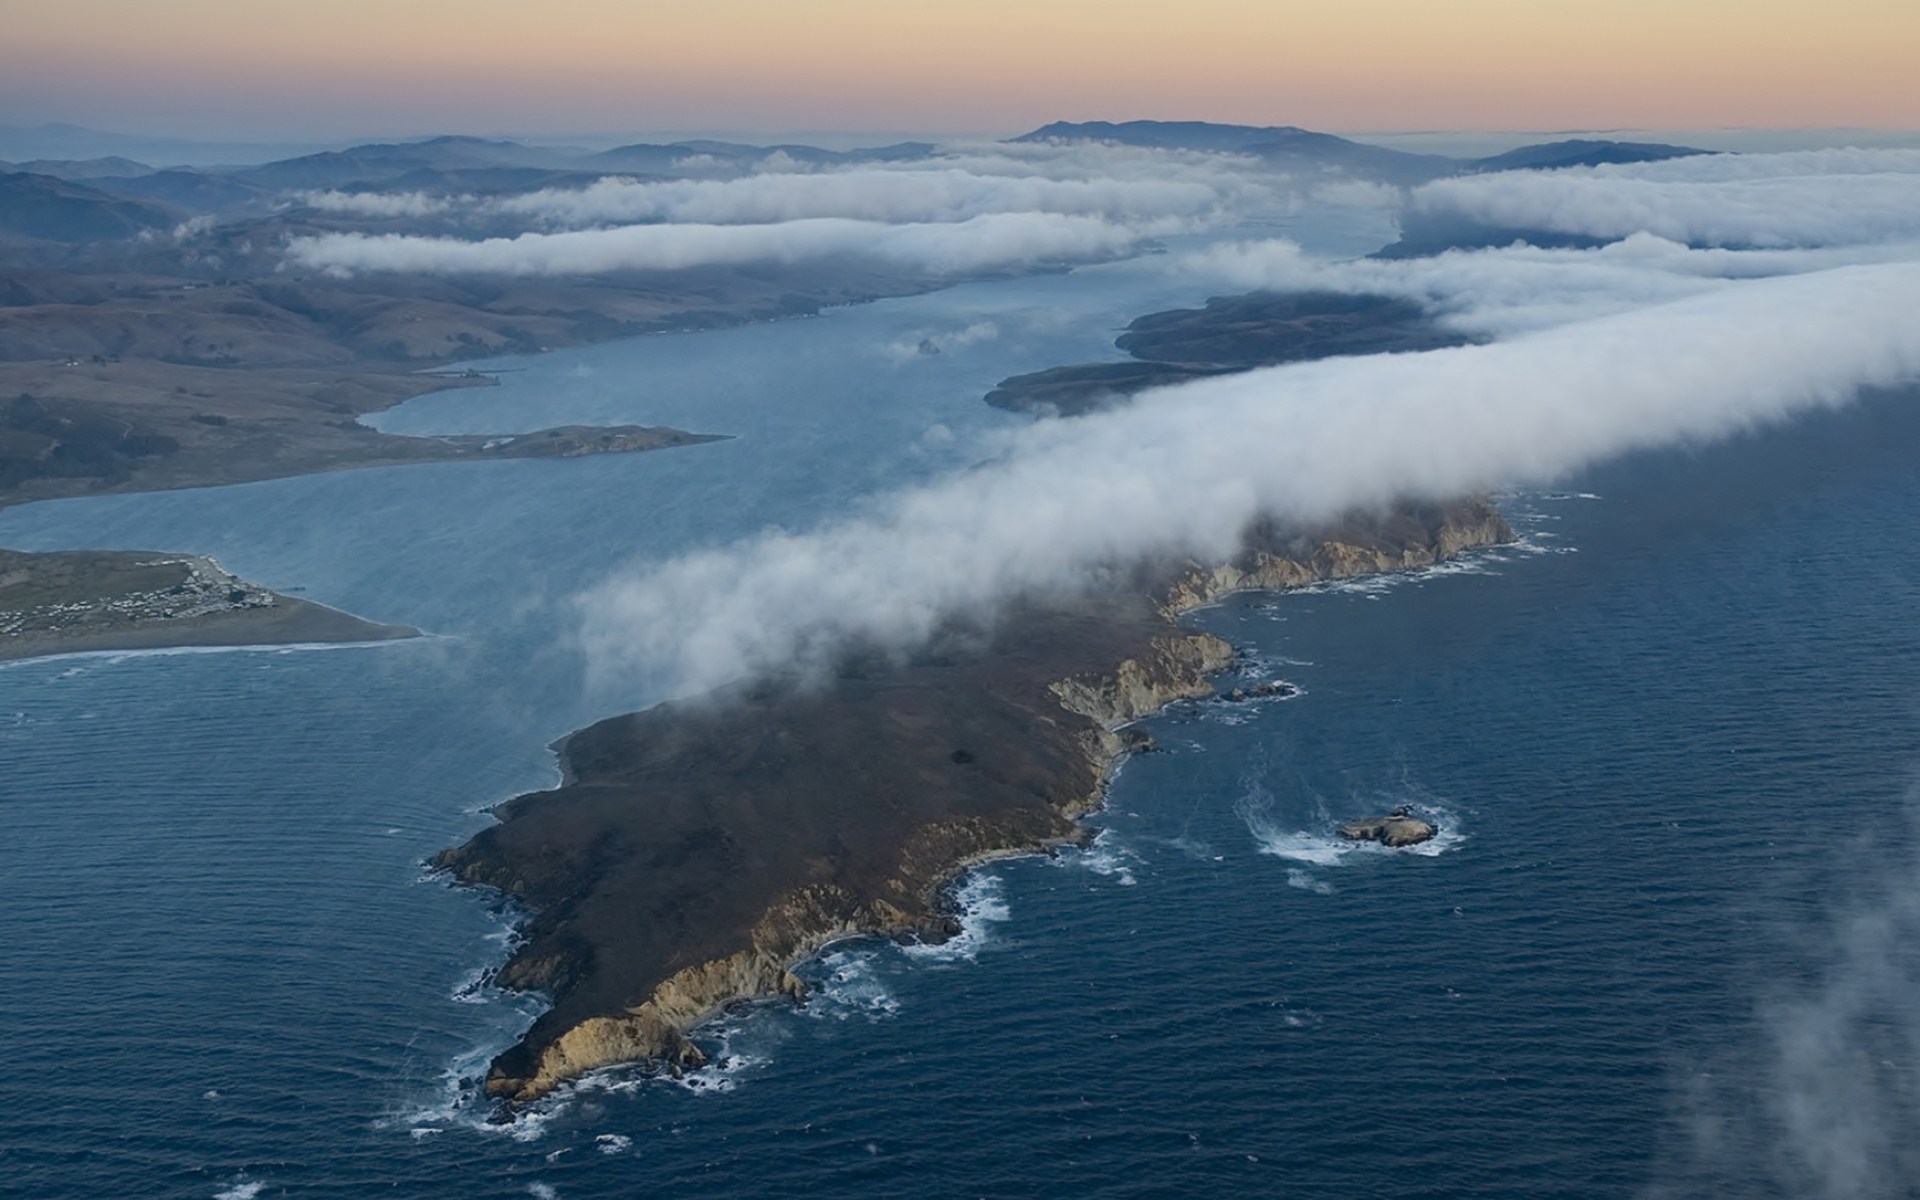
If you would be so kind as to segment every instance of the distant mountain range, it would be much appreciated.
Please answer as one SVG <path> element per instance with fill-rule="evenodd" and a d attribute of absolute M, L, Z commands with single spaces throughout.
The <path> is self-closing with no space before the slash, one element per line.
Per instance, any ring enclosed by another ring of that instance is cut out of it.
<path fill-rule="evenodd" d="M 1459 171 L 1460 162 L 1442 156 L 1407 153 L 1291 126 L 1260 127 L 1199 122 L 1133 121 L 1120 123 L 1100 122 L 1055 122 L 1011 140 L 1018 142 L 1077 141 L 1106 142 L 1154 148 L 1240 154 L 1258 158 L 1274 166 L 1321 169 L 1333 167 L 1392 183 L 1416 183 Z"/>
<path fill-rule="evenodd" d="M 1640 143 L 1585 139 L 1569 140 L 1524 146 L 1497 155 L 1473 160 L 1471 169 L 1476 172 L 1487 172 L 1524 169 L 1537 170 L 1657 161 L 1712 153 L 1688 147 L 1657 143 Z"/>
<path fill-rule="evenodd" d="M 147 230 L 172 227 L 180 218 L 163 208 L 50 175 L 25 172 L 0 173 L 0 231 L 18 237 L 58 243 L 114 241 L 134 237 Z"/>
<path fill-rule="evenodd" d="M 261 142 L 212 140 L 148 136 L 100 130 L 67 123 L 52 123 L 35 126 L 0 125 L 0 158 L 18 162 L 37 159 L 74 160 L 117 156 L 145 163 L 176 165 L 189 163 L 202 165 L 259 163 L 328 148 L 327 144 L 292 140 Z"/>
<path fill-rule="evenodd" d="M 601 151 L 451 135 L 415 141 L 369 143 L 244 166 L 155 168 L 147 162 L 115 154 L 79 159 L 38 158 L 15 164 L 0 163 L 0 237 L 68 244 L 129 237 L 205 214 L 267 213 L 291 194 L 320 190 L 500 194 L 581 185 L 608 174 L 666 177 L 724 177 L 761 169 L 770 159 L 808 168 L 925 159 L 940 152 L 932 143 L 911 142 L 854 150 L 833 150 L 801 144 L 759 145 L 709 140 L 632 144 Z M 1527 146 L 1486 158 L 1466 159 L 1404 152 L 1292 126 L 1252 126 L 1199 122 L 1134 121 L 1049 124 L 1010 140 L 1015 143 L 1090 142 L 1249 155 L 1277 169 L 1320 172 L 1407 186 L 1450 175 L 1512 169 L 1543 169 L 1655 160 L 1704 152 L 1678 146 L 1593 140 L 1571 140 Z M 116 136 L 49 126 L 38 141 L 114 146 Z M 0 129 L 0 145 L 20 145 L 20 131 Z"/>
<path fill-rule="evenodd" d="M 1205 122 L 1141 121 L 1122 122 L 1055 122 L 1010 140 L 1017 142 L 1080 141 L 1107 142 L 1153 148 L 1243 154 L 1281 167 L 1338 168 L 1385 182 L 1410 184 L 1454 174 L 1520 169 L 1549 169 L 1649 161 L 1707 153 L 1699 149 L 1661 144 L 1578 139 L 1523 146 L 1496 156 L 1468 159 L 1404 152 L 1291 126 L 1251 126 Z"/>

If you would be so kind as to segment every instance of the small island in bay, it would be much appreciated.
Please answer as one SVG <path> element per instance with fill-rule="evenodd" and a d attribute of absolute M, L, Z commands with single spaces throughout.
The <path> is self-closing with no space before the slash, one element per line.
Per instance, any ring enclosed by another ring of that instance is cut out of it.
<path fill-rule="evenodd" d="M 371 622 L 325 606 L 278 593 L 238 578 L 205 556 L 133 551 L 74 551 L 37 554 L 0 549 L 0 660 L 89 652 L 187 647 L 371 642 L 418 636 L 418 630 Z"/>
<path fill-rule="evenodd" d="M 1146 389 L 1288 363 L 1342 356 L 1437 349 L 1466 343 L 1469 339 L 1439 326 L 1421 305 L 1394 297 L 1309 291 L 1213 297 L 1202 308 L 1164 311 L 1136 318 L 1114 342 L 1131 360 L 1061 366 L 1005 379 L 985 396 L 986 403 L 997 407 L 1046 415 L 1073 416 L 1109 408 Z"/>
<path fill-rule="evenodd" d="M 1024 605 L 992 625 L 958 624 L 907 662 L 851 652 L 827 685 L 780 679 L 605 720 L 560 742 L 563 784 L 500 804 L 497 823 L 432 861 L 462 882 L 499 889 L 530 910 L 519 944 L 494 979 L 503 987 L 546 992 L 553 1004 L 487 1071 L 485 1092 L 511 1104 L 535 1100 L 599 1067 L 646 1061 L 676 1069 L 704 1061 L 688 1032 L 734 1000 L 805 995 L 792 966 L 834 941 L 865 935 L 941 940 L 958 929 L 947 886 L 971 864 L 1085 840 L 1081 817 L 1098 807 L 1115 763 L 1147 739 L 1126 727 L 1174 701 L 1214 695 L 1210 676 L 1234 662 L 1234 648 L 1215 635 L 1181 626 L 1176 617 L 1231 593 L 1426 566 L 1513 537 L 1505 519 L 1484 499 L 1402 505 L 1311 532 L 1257 522 L 1232 562 L 1161 564 L 1100 595 Z"/>

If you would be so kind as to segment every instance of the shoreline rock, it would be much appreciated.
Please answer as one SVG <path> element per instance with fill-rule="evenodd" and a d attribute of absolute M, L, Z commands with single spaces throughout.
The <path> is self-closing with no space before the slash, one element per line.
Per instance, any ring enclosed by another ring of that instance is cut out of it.
<path fill-rule="evenodd" d="M 1338 836 L 1348 840 L 1377 842 L 1390 848 L 1401 848 L 1423 843 L 1435 837 L 1439 831 L 1432 823 L 1413 815 L 1410 806 L 1399 806 L 1385 816 L 1361 818 L 1343 823 L 1337 828 Z"/>

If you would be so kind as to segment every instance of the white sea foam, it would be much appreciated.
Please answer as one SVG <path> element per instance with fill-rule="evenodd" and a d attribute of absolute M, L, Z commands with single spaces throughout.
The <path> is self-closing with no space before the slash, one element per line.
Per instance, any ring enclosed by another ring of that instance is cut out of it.
<path fill-rule="evenodd" d="M 10 660 L 0 663 L 0 671 L 13 670 L 48 664 L 86 660 L 107 665 L 158 658 L 219 654 L 283 654 L 394 647 L 423 642 L 451 640 L 441 635 L 422 635 L 414 637 L 344 642 L 218 646 L 196 646 L 78 651 Z M 64 678 L 82 673 L 83 667 L 75 666 L 56 678 Z"/>
<path fill-rule="evenodd" d="M 1337 890 L 1332 884 L 1320 879 L 1307 870 L 1298 868 L 1291 868 L 1285 873 L 1289 886 L 1321 895 L 1331 895 Z"/>
<path fill-rule="evenodd" d="M 669 1081 L 691 1093 L 705 1095 L 723 1094 L 735 1090 L 744 1076 L 770 1061 L 764 1056 L 736 1051 L 734 1041 L 742 1030 L 738 1024 L 729 1024 L 722 1027 L 717 1034 L 718 1046 L 710 1055 L 706 1065 L 676 1077 L 666 1076 Z M 635 1086 L 641 1081 L 631 1081 Z"/>
<path fill-rule="evenodd" d="M 1433 858 L 1458 848 L 1467 839 L 1452 814 L 1424 805 L 1414 805 L 1416 813 L 1436 824 L 1440 829 L 1434 838 L 1414 846 L 1390 848 L 1375 842 L 1350 841 L 1330 832 L 1324 833 L 1311 830 L 1285 830 L 1269 826 L 1260 829 L 1250 822 L 1249 830 L 1253 833 L 1260 853 L 1324 868 L 1345 866 L 1356 857 L 1409 855 Z M 1406 801 L 1378 802 L 1383 811 Z"/>
<path fill-rule="evenodd" d="M 538 1106 L 549 1117 L 566 1106 L 573 1097 L 584 1093 L 626 1094 L 659 1084 L 673 1085 L 696 1094 L 721 1094 L 734 1090 L 743 1077 L 770 1061 L 766 1055 L 742 1050 L 737 1046 L 742 1034 L 747 1033 L 751 1006 L 746 1006 L 711 1019 L 692 1032 L 702 1044 L 707 1056 L 706 1065 L 677 1074 L 655 1070 L 651 1067 L 625 1064 L 594 1072 L 559 1090 Z"/>
<path fill-rule="evenodd" d="M 527 1187 L 528 1194 L 538 1200 L 558 1200 L 558 1191 L 552 1186 L 542 1182 L 530 1182 Z"/>
<path fill-rule="evenodd" d="M 1520 536 L 1515 542 L 1504 548 L 1509 553 L 1514 555 L 1535 556 L 1579 553 L 1579 547 L 1561 540 L 1558 535 L 1539 531 L 1533 531 Z"/>
<path fill-rule="evenodd" d="M 878 957 L 882 948 L 869 940 L 827 950 L 817 961 L 812 972 L 812 993 L 803 1011 L 815 1018 L 842 1021 L 858 1017 L 870 1020 L 882 1020 L 895 1015 L 901 1006 L 879 976 Z"/>
<path fill-rule="evenodd" d="M 1249 829 L 1254 834 L 1259 852 L 1321 867 L 1335 867 L 1341 865 L 1344 858 L 1358 849 L 1361 844 L 1307 831 L 1289 831 L 1270 826 L 1261 827 L 1249 822 Z"/>
<path fill-rule="evenodd" d="M 630 1150 L 632 1146 L 632 1140 L 628 1135 L 610 1134 L 598 1134 L 595 1139 L 595 1146 L 601 1154 L 610 1155 L 622 1154 Z"/>
<path fill-rule="evenodd" d="M 1337 594 L 1358 595 L 1374 599 L 1402 587 L 1423 585 L 1435 580 L 1458 576 L 1495 575 L 1499 573 L 1495 568 L 1500 560 L 1497 550 L 1478 551 L 1443 562 L 1407 570 L 1385 572 L 1310 584 L 1293 590 L 1294 594 L 1319 595 Z"/>
<path fill-rule="evenodd" d="M 954 892 L 962 932 L 943 943 L 914 943 L 902 947 L 903 952 L 911 959 L 936 962 L 973 961 L 990 939 L 992 927 L 1010 919 L 1010 910 L 1005 898 L 1003 881 L 998 875 L 977 871 L 968 876 Z"/>
<path fill-rule="evenodd" d="M 1081 869 L 1111 880 L 1122 886 L 1135 886 L 1138 882 L 1132 867 L 1141 862 L 1138 854 L 1121 842 L 1116 832 L 1111 828 L 1102 829 L 1086 846 L 1066 849 L 1052 861 L 1057 866 L 1070 869 Z"/>
<path fill-rule="evenodd" d="M 504 1033 L 499 1042 L 473 1046 L 447 1063 L 428 1095 L 416 1098 L 376 1122 L 378 1128 L 403 1129 L 414 1139 L 432 1136 L 450 1127 L 460 1127 L 491 1136 L 506 1136 L 519 1141 L 532 1141 L 543 1135 L 551 1112 L 538 1108 L 520 1111 L 511 1122 L 498 1123 L 492 1103 L 477 1086 L 491 1060 L 509 1045 L 513 1036 Z M 541 1003 L 536 997 L 493 991 L 490 995 L 508 1001 L 526 1019 L 516 1023 L 520 1028 L 533 1019 Z"/>
<path fill-rule="evenodd" d="M 265 1186 L 263 1181 L 246 1179 L 244 1174 L 214 1193 L 214 1200 L 253 1200 L 261 1194 Z"/>
<path fill-rule="evenodd" d="M 449 993 L 449 999 L 457 1003 L 468 1004 L 485 1004 L 496 998 L 488 989 L 492 974 L 492 968 L 483 966 L 474 969 L 461 978 Z"/>
<path fill-rule="evenodd" d="M 1236 727 L 1249 724 L 1256 719 L 1255 714 L 1241 705 L 1215 704 L 1199 705 L 1197 710 L 1200 719 L 1209 723 Z"/>
<path fill-rule="evenodd" d="M 1435 838 L 1411 847 L 1389 848 L 1371 841 L 1353 841 L 1339 837 L 1334 830 L 1338 822 L 1323 799 L 1315 798 L 1312 815 L 1302 828 L 1276 814 L 1273 794 L 1257 778 L 1262 763 L 1257 759 L 1243 783 L 1244 791 L 1234 806 L 1256 844 L 1257 852 L 1313 867 L 1332 868 L 1344 866 L 1356 856 L 1395 855 L 1439 856 L 1459 847 L 1466 839 L 1459 816 L 1433 799 L 1417 785 L 1403 784 L 1396 792 L 1353 797 L 1351 816 L 1366 812 L 1385 812 L 1405 804 L 1438 828 Z M 1287 879 L 1290 885 L 1318 892 L 1312 873 L 1290 868 Z"/>

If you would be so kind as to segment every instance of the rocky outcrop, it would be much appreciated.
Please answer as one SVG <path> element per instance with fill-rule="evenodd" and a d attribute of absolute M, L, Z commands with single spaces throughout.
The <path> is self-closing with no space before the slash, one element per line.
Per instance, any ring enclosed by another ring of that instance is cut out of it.
<path fill-rule="evenodd" d="M 563 742 L 564 785 L 502 804 L 498 823 L 434 861 L 463 881 L 509 891 L 531 910 L 520 946 L 497 975 L 501 985 L 546 990 L 555 1003 L 488 1071 L 486 1092 L 509 1102 L 532 1101 L 598 1067 L 649 1060 L 674 1070 L 701 1061 L 687 1033 L 718 1008 L 736 1000 L 804 995 L 791 968 L 830 943 L 862 934 L 941 940 L 958 930 L 945 888 L 968 865 L 1084 839 L 1080 817 L 1098 806 L 1115 762 L 1147 741 L 1125 727 L 1175 701 L 1212 695 L 1211 675 L 1232 663 L 1233 648 L 1215 635 L 1174 626 L 1172 615 L 1243 589 L 1283 586 L 1432 563 L 1512 535 L 1492 507 L 1478 500 L 1356 518 L 1305 538 L 1257 527 L 1233 564 L 1171 564 L 1143 577 L 1153 589 L 1024 609 L 989 631 L 966 629 L 907 663 L 849 664 L 825 691 L 772 683 L 697 704 L 675 703 L 603 722 Z"/>
<path fill-rule="evenodd" d="M 1337 828 L 1338 835 L 1349 840 L 1378 842 L 1393 849 L 1427 842 L 1437 835 L 1439 829 L 1431 823 L 1415 816 L 1409 806 L 1396 807 L 1387 816 L 1362 818 L 1344 823 Z"/>

